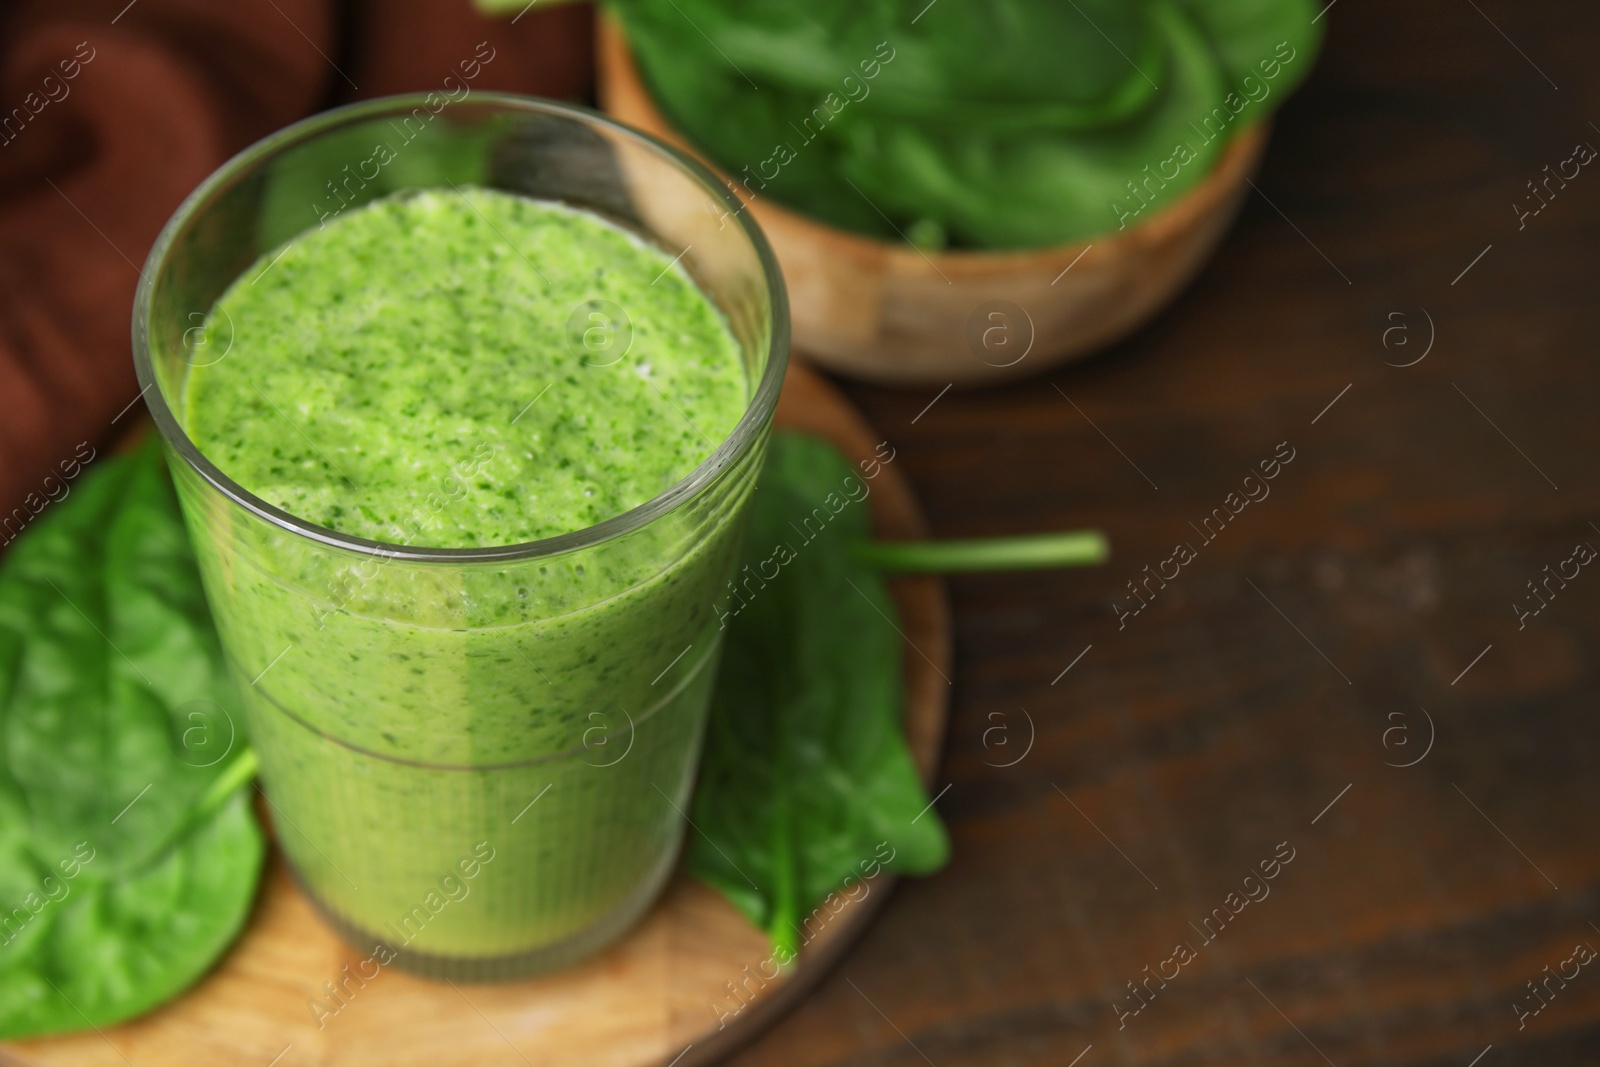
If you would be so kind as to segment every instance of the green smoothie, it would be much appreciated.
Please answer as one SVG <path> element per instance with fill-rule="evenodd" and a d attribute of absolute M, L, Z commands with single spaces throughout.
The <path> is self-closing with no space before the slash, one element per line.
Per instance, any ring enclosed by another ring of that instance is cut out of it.
<path fill-rule="evenodd" d="M 750 392 L 735 342 L 712 304 L 666 255 L 592 215 L 484 189 L 462 193 L 426 191 L 361 207 L 267 256 L 225 294 L 211 314 L 209 345 L 229 354 L 192 372 L 185 385 L 183 416 L 192 440 L 232 479 L 291 514 L 340 532 L 392 543 L 455 547 L 518 544 L 589 527 L 646 502 L 686 476 L 734 429 Z"/>
<path fill-rule="evenodd" d="M 720 639 L 715 604 L 732 569 L 741 519 L 761 451 L 757 448 L 701 491 L 632 531 L 554 555 L 420 559 L 311 539 L 218 506 L 180 472 L 179 483 L 224 642 L 235 662 L 279 837 L 300 880 L 365 951 L 379 947 L 438 972 L 479 978 L 562 962 L 608 939 L 640 914 L 669 873 L 681 834 Z M 753 392 L 740 348 L 722 317 L 671 256 L 594 215 L 497 191 L 419 191 L 349 209 L 264 256 L 217 300 L 206 325 L 208 359 L 190 367 L 177 413 L 190 439 L 223 474 L 266 502 L 318 527 L 390 545 L 465 550 L 514 545 L 590 528 L 649 501 L 686 479 L 736 427 Z"/>

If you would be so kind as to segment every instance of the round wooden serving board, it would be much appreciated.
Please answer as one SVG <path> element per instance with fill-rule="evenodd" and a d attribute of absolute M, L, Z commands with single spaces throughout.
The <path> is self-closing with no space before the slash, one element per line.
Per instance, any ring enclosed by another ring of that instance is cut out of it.
<path fill-rule="evenodd" d="M 715 892 L 680 872 L 645 919 L 616 945 L 572 969 L 510 984 L 453 986 L 386 968 L 351 995 L 339 1013 L 318 1020 L 310 1004 L 328 1000 L 325 986 L 362 959 L 325 924 L 274 855 L 252 918 L 240 939 L 211 974 L 180 999 L 127 1025 L 0 1046 L 0 1062 L 18 1067 L 322 1067 L 384 1067 L 468 1063 L 476 1067 L 696 1065 L 718 1060 L 759 1032 L 798 999 L 859 935 L 888 894 L 892 879 L 880 875 L 857 901 L 818 915 L 821 930 L 794 966 L 739 1002 L 726 983 L 758 989 L 759 964 L 769 956 L 768 940 Z M 947 717 L 950 649 L 948 609 L 940 582 L 919 576 L 891 583 L 905 637 L 906 729 L 923 781 L 931 781 Z M 778 424 L 824 436 L 854 458 L 870 457 L 879 439 L 833 387 L 799 365 L 791 365 L 777 413 Z M 906 539 L 925 535 L 924 523 L 909 488 L 892 462 L 885 465 L 870 497 L 878 535 Z"/>

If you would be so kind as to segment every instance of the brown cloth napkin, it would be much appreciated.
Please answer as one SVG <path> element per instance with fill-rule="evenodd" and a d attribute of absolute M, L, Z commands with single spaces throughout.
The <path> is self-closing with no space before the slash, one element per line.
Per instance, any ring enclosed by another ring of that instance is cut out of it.
<path fill-rule="evenodd" d="M 592 82 L 592 14 L 586 3 L 485 19 L 463 0 L 132 0 L 25 0 L 0 10 L 0 544 L 8 543 L 38 512 L 66 494 L 82 460 L 136 420 L 141 409 L 132 365 L 129 325 L 134 290 L 151 243 L 184 196 L 227 157 L 268 132 L 323 107 L 358 98 L 436 88 L 486 41 L 494 56 L 474 80 L 474 88 L 586 99 Z"/>

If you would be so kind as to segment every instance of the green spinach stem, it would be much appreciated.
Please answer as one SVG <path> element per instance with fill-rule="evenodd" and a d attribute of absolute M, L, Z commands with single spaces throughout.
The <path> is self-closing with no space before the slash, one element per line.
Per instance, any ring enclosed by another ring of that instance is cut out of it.
<path fill-rule="evenodd" d="M 935 572 L 942 573 L 1057 568 L 1101 564 L 1110 557 L 1109 545 L 1103 534 L 1095 529 L 969 540 L 927 541 L 879 541 L 858 543 L 853 548 L 857 558 L 878 569 L 888 572 Z"/>
<path fill-rule="evenodd" d="M 259 769 L 259 759 L 252 748 L 245 747 L 226 765 L 196 806 L 194 821 L 200 821 L 218 808 L 240 788 L 255 777 Z"/>
<path fill-rule="evenodd" d="M 773 862 L 773 907 L 769 930 L 775 959 L 781 964 L 793 959 L 799 950 L 797 864 L 795 835 L 790 801 L 788 759 L 793 743 L 785 722 L 780 722 L 774 757 L 774 784 L 772 834 Z"/>

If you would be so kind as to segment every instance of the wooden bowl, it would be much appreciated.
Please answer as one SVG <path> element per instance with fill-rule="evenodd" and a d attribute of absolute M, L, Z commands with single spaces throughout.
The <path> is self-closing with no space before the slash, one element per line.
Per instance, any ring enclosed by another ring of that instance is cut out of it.
<path fill-rule="evenodd" d="M 1267 124 L 1258 123 L 1235 134 L 1205 181 L 1178 200 L 1126 229 L 1051 248 L 1002 252 L 922 252 L 912 247 L 847 233 L 760 198 L 748 199 L 749 208 L 773 246 L 789 287 L 795 348 L 815 362 L 842 375 L 893 384 L 977 384 L 1028 375 L 1112 343 L 1143 325 L 1191 281 L 1229 228 L 1269 138 Z M 599 100 L 606 112 L 713 165 L 664 118 L 645 85 L 619 25 L 602 15 L 597 34 Z"/>

